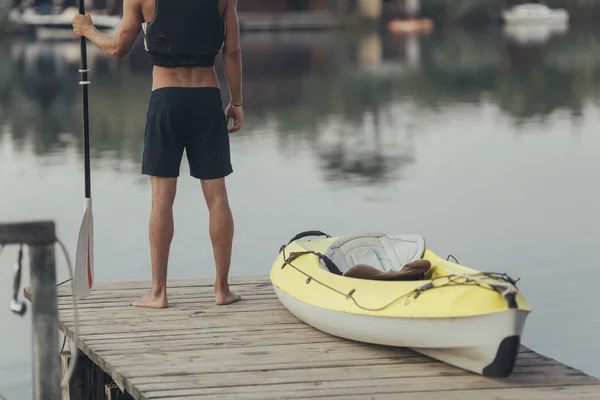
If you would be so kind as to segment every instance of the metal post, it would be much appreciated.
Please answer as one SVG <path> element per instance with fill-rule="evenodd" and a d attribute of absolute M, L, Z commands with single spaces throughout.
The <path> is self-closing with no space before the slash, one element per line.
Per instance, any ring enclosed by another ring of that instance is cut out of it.
<path fill-rule="evenodd" d="M 55 224 L 51 221 L 0 224 L 0 245 L 15 244 L 28 245 L 30 250 L 31 307 L 33 334 L 32 333 L 33 375 L 34 380 L 33 391 L 35 400 L 60 400 L 61 396 L 60 377 L 60 361 L 58 349 L 58 326 L 57 303 L 56 274 L 54 245 L 56 241 L 55 232 Z"/>

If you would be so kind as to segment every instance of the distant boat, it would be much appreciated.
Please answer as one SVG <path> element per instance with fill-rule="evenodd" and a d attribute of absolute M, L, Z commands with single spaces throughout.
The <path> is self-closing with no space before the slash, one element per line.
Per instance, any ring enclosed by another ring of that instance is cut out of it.
<path fill-rule="evenodd" d="M 13 24 L 38 28 L 67 29 L 72 29 L 73 16 L 79 12 L 77 8 L 73 7 L 68 7 L 61 14 L 47 13 L 41 13 L 32 8 L 29 8 L 22 11 L 12 10 L 9 15 L 9 19 Z M 121 21 L 121 17 L 117 15 L 106 15 L 90 13 L 94 24 L 97 28 L 102 30 L 109 29 L 113 29 L 117 27 Z"/>
<path fill-rule="evenodd" d="M 391 32 L 396 33 L 430 33 L 433 29 L 433 21 L 427 18 L 417 19 L 411 18 L 409 19 L 395 19 L 391 20 L 388 24 L 388 28 Z"/>
<path fill-rule="evenodd" d="M 569 16 L 566 10 L 562 9 L 552 9 L 543 4 L 533 3 L 528 3 L 515 6 L 509 10 L 503 12 L 503 19 L 507 25 L 524 24 L 564 24 L 568 22 Z"/>

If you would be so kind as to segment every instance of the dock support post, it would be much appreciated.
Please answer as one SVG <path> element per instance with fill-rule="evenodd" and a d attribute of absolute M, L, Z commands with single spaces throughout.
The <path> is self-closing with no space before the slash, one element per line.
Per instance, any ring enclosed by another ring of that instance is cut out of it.
<path fill-rule="evenodd" d="M 58 324 L 55 257 L 54 246 L 56 239 L 54 222 L 49 221 L 22 223 L 0 224 L 0 245 L 15 244 L 29 246 L 31 291 L 32 337 L 33 374 L 33 392 L 35 400 L 60 400 L 61 396 L 60 375 L 60 361 L 58 349 Z"/>
<path fill-rule="evenodd" d="M 62 397 L 63 400 L 83 400 L 87 398 L 83 395 L 85 388 L 89 389 L 85 383 L 86 375 L 88 372 L 86 369 L 87 365 L 86 364 L 87 356 L 80 353 L 76 366 L 68 386 L 63 388 Z M 61 375 L 63 376 L 67 374 L 71 362 L 73 362 L 72 355 L 70 350 L 66 350 L 61 353 Z"/>
<path fill-rule="evenodd" d="M 112 378 L 105 372 L 85 354 L 80 352 L 74 372 L 68 387 L 63 389 L 63 400 L 134 400 L 129 394 L 121 392 L 118 386 L 112 382 Z M 70 364 L 73 360 L 71 351 L 72 349 L 71 341 L 67 339 L 68 349 L 61 353 L 61 362 L 63 374 L 68 370 Z"/>
<path fill-rule="evenodd" d="M 32 298 L 32 311 L 33 345 L 32 349 L 34 360 L 34 387 L 35 399 L 54 399 L 59 400 L 61 396 L 60 379 L 60 361 L 58 347 L 57 294 L 56 289 L 56 275 L 54 245 L 30 246 L 30 267 Z"/>

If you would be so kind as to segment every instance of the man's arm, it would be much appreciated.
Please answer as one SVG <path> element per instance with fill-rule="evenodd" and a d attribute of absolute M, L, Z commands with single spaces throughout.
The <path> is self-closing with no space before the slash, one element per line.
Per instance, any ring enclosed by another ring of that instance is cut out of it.
<path fill-rule="evenodd" d="M 141 30 L 143 19 L 141 9 L 141 5 L 139 0 L 124 0 L 123 5 L 123 16 L 114 37 L 102 32 L 95 28 L 89 15 L 83 16 L 79 14 L 74 17 L 73 24 L 74 32 L 79 36 L 85 36 L 102 51 L 116 58 L 121 58 L 128 54 Z"/>
<path fill-rule="evenodd" d="M 224 22 L 226 26 L 225 42 L 223 49 L 223 53 L 224 69 L 230 92 L 230 100 L 233 105 L 241 105 L 243 102 L 242 87 L 242 58 L 241 54 L 239 21 L 237 11 L 237 0 L 227 0 L 224 16 Z"/>

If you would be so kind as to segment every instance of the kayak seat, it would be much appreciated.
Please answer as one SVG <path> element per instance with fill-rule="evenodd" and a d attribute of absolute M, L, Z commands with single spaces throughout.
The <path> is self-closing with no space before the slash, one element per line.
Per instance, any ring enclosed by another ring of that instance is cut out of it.
<path fill-rule="evenodd" d="M 362 277 L 368 279 L 401 279 L 410 270 L 409 276 L 415 275 L 415 271 L 421 271 L 416 275 L 420 275 L 430 269 L 430 262 L 427 267 L 423 262 L 422 257 L 426 247 L 425 240 L 422 236 L 414 234 L 394 235 L 378 232 L 373 232 L 341 237 L 330 245 L 323 255 L 330 259 L 344 276 Z M 330 270 L 322 259 L 321 265 L 325 270 Z M 416 264 L 409 264 L 420 260 L 422 261 Z"/>
<path fill-rule="evenodd" d="M 381 271 L 371 266 L 363 264 L 353 266 L 343 274 L 343 276 L 362 279 L 377 280 L 402 281 L 406 281 L 421 280 L 425 278 L 425 274 L 431 269 L 431 262 L 428 260 L 420 259 L 407 264 L 399 271 Z"/>

